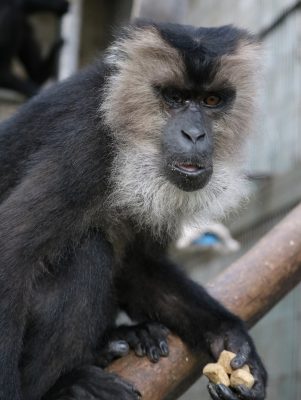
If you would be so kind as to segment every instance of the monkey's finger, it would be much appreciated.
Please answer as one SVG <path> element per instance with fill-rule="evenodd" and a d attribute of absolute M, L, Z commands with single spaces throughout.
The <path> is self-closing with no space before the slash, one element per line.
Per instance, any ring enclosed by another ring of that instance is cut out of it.
<path fill-rule="evenodd" d="M 207 386 L 207 388 L 212 399 L 215 400 L 220 400 L 220 398 L 216 390 L 216 385 L 215 385 L 211 383 L 210 382 Z"/>
<path fill-rule="evenodd" d="M 155 346 L 151 346 L 147 353 L 149 360 L 155 363 L 159 361 L 160 359 L 160 350 Z"/>
<path fill-rule="evenodd" d="M 251 390 L 246 387 L 242 385 L 236 387 L 235 390 L 238 394 L 239 398 L 243 399 L 244 400 L 264 400 L 265 398 L 265 388 L 260 384 L 256 385 L 256 383 Z"/>
<path fill-rule="evenodd" d="M 216 385 L 216 391 L 219 396 L 219 399 L 222 400 L 240 400 L 238 396 L 229 388 L 224 385 L 220 384 L 218 385 Z"/>
<path fill-rule="evenodd" d="M 139 341 L 134 349 L 136 355 L 140 357 L 142 357 L 146 355 L 146 349 L 144 345 L 141 343 Z"/>
<path fill-rule="evenodd" d="M 129 346 L 127 342 L 123 340 L 117 340 L 109 343 L 108 348 L 108 352 L 117 357 L 121 357 L 125 355 L 129 352 Z"/>
<path fill-rule="evenodd" d="M 160 353 L 160 356 L 167 357 L 169 353 L 169 348 L 167 340 L 167 337 L 170 332 L 168 328 L 167 328 L 161 324 L 157 323 L 152 323 L 147 325 L 147 329 Z"/>
<path fill-rule="evenodd" d="M 130 348 L 135 350 L 137 346 L 140 342 L 140 340 L 135 331 L 134 330 L 130 330 L 132 331 L 129 331 L 125 338 L 126 341 L 130 347 Z"/>
<path fill-rule="evenodd" d="M 164 357 L 167 357 L 169 354 L 169 349 L 168 342 L 165 340 L 161 340 L 159 343 L 160 355 Z"/>
<path fill-rule="evenodd" d="M 127 343 L 131 349 L 135 350 L 136 346 L 139 344 L 140 340 L 137 335 L 134 327 L 125 326 L 121 326 L 114 330 L 114 331 L 111 335 L 112 340 L 122 340 L 126 342 L 128 342 Z"/>
<path fill-rule="evenodd" d="M 243 342 L 245 343 L 241 346 L 236 355 L 232 360 L 231 362 L 231 366 L 233 369 L 237 369 L 240 368 L 247 363 L 248 360 L 252 350 L 248 342 Z"/>
<path fill-rule="evenodd" d="M 260 400 L 264 398 L 262 397 L 261 397 L 257 391 L 250 390 L 246 387 L 242 385 L 241 385 L 234 388 L 235 392 L 237 393 L 239 397 L 244 399 L 245 400 Z"/>
<path fill-rule="evenodd" d="M 155 363 L 159 361 L 160 357 L 160 350 L 156 342 L 155 341 L 147 331 L 143 329 L 139 331 L 139 335 L 144 346 L 146 351 L 146 354 L 150 361 Z"/>
<path fill-rule="evenodd" d="M 128 354 L 129 350 L 129 346 L 128 346 L 127 342 L 126 342 L 122 340 L 112 340 L 106 345 L 96 357 L 95 361 L 97 366 L 98 365 L 104 367 L 106 366 L 115 359 L 118 358 L 122 357 Z"/>
<path fill-rule="evenodd" d="M 243 385 L 240 385 L 232 389 L 236 392 L 237 394 L 238 392 L 239 397 L 244 399 L 245 400 L 263 400 L 265 397 L 265 386 L 263 378 L 260 374 L 258 369 L 254 368 L 252 372 L 254 376 L 255 380 L 255 382 L 254 386 L 250 389 Z"/>

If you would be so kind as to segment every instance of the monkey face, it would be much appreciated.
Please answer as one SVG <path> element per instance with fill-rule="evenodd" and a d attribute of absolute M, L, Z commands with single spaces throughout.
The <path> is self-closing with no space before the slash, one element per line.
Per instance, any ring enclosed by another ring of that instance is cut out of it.
<path fill-rule="evenodd" d="M 260 53 L 258 43 L 248 32 L 229 26 L 217 28 L 197 28 L 181 25 L 138 22 L 124 33 L 109 50 L 104 62 L 107 73 L 101 110 L 104 122 L 116 140 L 116 153 L 111 178 L 114 188 L 114 197 L 121 208 L 131 214 L 143 224 L 152 225 L 159 230 L 168 224 L 172 231 L 180 219 L 206 219 L 206 215 L 219 216 L 236 204 L 243 191 L 241 169 L 242 147 L 249 132 L 255 108 L 258 79 Z"/>
<path fill-rule="evenodd" d="M 189 92 L 170 87 L 159 90 L 165 106 L 168 110 L 169 118 L 163 131 L 162 140 L 162 148 L 164 156 L 164 172 L 168 180 L 183 190 L 188 191 L 201 189 L 207 184 L 212 174 L 213 167 L 212 162 L 213 149 L 212 130 L 212 125 L 210 120 L 202 110 L 202 106 L 196 97 Z"/>
<path fill-rule="evenodd" d="M 164 173 L 169 181 L 181 189 L 187 191 L 198 190 L 202 188 L 208 183 L 213 171 L 213 162 L 212 158 L 213 150 L 213 144 L 210 123 L 206 124 L 202 119 L 201 113 L 188 104 L 182 111 L 178 110 L 177 114 L 170 118 L 164 130 L 162 141 L 163 159 L 164 159 L 163 168 Z"/>
<path fill-rule="evenodd" d="M 179 89 L 174 87 L 159 88 L 158 92 L 161 97 L 169 117 L 163 131 L 162 139 L 163 165 L 163 171 L 169 181 L 184 191 L 192 191 L 202 189 L 209 181 L 213 172 L 214 130 L 213 126 L 215 120 L 217 120 L 221 113 L 231 106 L 235 98 L 235 90 L 228 87 L 214 92 Z"/>

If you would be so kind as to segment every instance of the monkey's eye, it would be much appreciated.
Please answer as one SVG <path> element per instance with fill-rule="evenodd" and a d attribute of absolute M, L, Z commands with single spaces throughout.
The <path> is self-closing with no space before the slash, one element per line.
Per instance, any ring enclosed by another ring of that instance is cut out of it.
<path fill-rule="evenodd" d="M 170 88 L 165 88 L 167 89 L 162 90 L 162 96 L 164 100 L 169 106 L 174 107 L 178 107 L 184 105 L 186 101 L 186 99 L 183 93 L 182 93 L 178 90 Z"/>
<path fill-rule="evenodd" d="M 222 100 L 223 99 L 219 96 L 215 95 L 210 95 L 206 97 L 202 99 L 202 101 L 205 106 L 211 107 L 215 107 L 221 104 Z"/>

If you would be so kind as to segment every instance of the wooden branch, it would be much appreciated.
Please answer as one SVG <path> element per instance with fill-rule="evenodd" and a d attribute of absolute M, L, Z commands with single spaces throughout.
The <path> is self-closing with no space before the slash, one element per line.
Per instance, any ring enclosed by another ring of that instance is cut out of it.
<path fill-rule="evenodd" d="M 246 321 L 249 327 L 253 325 L 266 313 L 301 280 L 301 205 L 299 205 L 247 253 L 215 279 L 207 288 L 209 292 L 229 309 Z M 133 354 L 116 361 L 109 367 L 109 371 L 114 371 L 133 383 L 142 394 L 144 400 L 172 400 L 181 395 L 201 374 L 202 368 L 208 360 L 205 354 L 198 357 L 190 353 L 184 344 L 176 336 L 171 336 L 169 341 L 170 349 L 170 357 L 161 359 L 159 363 L 153 364 L 145 358 L 139 358 Z"/>

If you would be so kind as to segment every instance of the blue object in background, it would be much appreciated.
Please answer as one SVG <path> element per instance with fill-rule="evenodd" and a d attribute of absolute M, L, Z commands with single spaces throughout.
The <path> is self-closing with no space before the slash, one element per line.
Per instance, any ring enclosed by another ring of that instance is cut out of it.
<path fill-rule="evenodd" d="M 210 232 L 206 232 L 198 237 L 197 239 L 193 240 L 192 244 L 207 247 L 212 247 L 221 242 L 221 240 L 219 236 L 214 233 Z"/>

